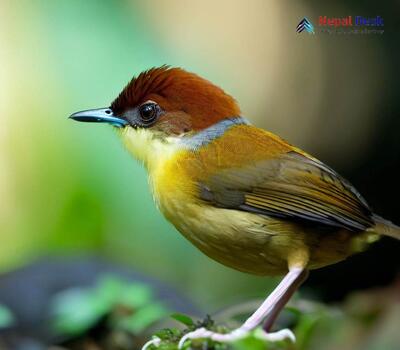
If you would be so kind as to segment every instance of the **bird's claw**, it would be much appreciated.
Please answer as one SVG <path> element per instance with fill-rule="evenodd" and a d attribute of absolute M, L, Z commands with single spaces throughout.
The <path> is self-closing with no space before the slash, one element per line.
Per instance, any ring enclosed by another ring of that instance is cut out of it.
<path fill-rule="evenodd" d="M 289 340 L 293 343 L 297 342 L 296 341 L 296 338 L 293 332 L 289 329 L 283 329 L 279 331 L 271 333 L 268 333 L 261 329 L 257 329 L 254 334 L 255 337 L 264 340 L 272 342 L 282 341 L 283 340 Z"/>
<path fill-rule="evenodd" d="M 153 346 L 158 347 L 160 345 L 161 341 L 161 339 L 160 338 L 155 336 L 156 337 L 154 337 L 150 340 L 144 344 L 141 350 L 145 350 L 149 348 L 150 346 L 155 345 Z"/>
<path fill-rule="evenodd" d="M 248 336 L 252 331 L 247 330 L 239 328 L 229 333 L 225 334 L 216 333 L 206 329 L 207 328 L 200 328 L 188 333 L 181 338 L 178 345 L 178 349 L 182 349 L 187 340 L 204 338 L 224 343 L 230 343 L 239 340 Z M 275 342 L 285 340 L 287 339 L 294 343 L 296 339 L 292 331 L 288 329 L 284 329 L 273 333 L 268 333 L 261 329 L 257 329 L 254 333 L 255 337 L 266 341 Z"/>

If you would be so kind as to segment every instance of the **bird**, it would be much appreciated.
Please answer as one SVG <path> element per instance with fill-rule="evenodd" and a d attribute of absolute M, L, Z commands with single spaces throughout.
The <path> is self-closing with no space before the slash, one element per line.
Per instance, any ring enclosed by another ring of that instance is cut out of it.
<path fill-rule="evenodd" d="M 363 250 L 384 235 L 400 240 L 400 227 L 374 213 L 370 206 L 352 184 L 321 161 L 270 132 L 252 125 L 242 114 L 238 102 L 221 88 L 196 74 L 178 67 L 164 66 L 152 68 L 134 76 L 110 106 L 74 113 L 69 117 L 77 121 L 105 123 L 113 125 L 128 150 L 147 170 L 151 189 L 156 205 L 165 217 L 182 235 L 207 256 L 233 269 L 258 276 L 284 276 L 276 288 L 259 307 L 240 327 L 226 334 L 220 334 L 204 328 L 197 329 L 184 335 L 179 342 L 179 348 L 192 339 L 205 338 L 228 343 L 244 337 L 257 328 L 260 338 L 271 341 L 286 339 L 296 340 L 293 331 L 286 329 L 272 332 L 271 327 L 286 304 L 308 275 L 309 271 L 339 262 Z"/>

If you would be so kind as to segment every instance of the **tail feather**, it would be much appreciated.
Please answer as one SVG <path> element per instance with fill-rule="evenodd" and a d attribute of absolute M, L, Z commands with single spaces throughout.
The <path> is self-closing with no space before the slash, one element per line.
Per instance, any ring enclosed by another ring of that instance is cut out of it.
<path fill-rule="evenodd" d="M 385 219 L 379 216 L 374 214 L 373 218 L 375 222 L 375 226 L 371 227 L 369 230 L 373 231 L 372 232 L 391 237 L 400 240 L 400 227 Z"/>

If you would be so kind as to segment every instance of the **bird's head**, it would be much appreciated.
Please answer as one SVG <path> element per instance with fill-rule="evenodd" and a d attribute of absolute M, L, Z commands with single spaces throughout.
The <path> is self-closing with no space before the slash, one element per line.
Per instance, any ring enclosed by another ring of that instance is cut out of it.
<path fill-rule="evenodd" d="M 101 108 L 74 113 L 71 118 L 80 121 L 109 123 L 120 128 L 121 135 L 128 148 L 136 157 L 147 165 L 159 155 L 184 138 L 191 137 L 206 129 L 222 120 L 240 116 L 240 109 L 235 100 L 220 88 L 195 74 L 191 73 L 179 68 L 171 68 L 166 66 L 148 70 L 133 78 L 108 108 Z"/>

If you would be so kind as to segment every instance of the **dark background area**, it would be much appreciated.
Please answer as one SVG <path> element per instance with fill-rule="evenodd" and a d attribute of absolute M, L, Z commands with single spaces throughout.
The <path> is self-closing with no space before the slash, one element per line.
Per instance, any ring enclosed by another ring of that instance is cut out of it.
<path fill-rule="evenodd" d="M 355 164 L 349 163 L 346 167 L 335 166 L 335 159 L 329 163 L 354 184 L 378 214 L 398 224 L 400 219 L 398 199 L 400 195 L 400 187 L 398 183 L 400 171 L 400 91 L 398 87 L 400 75 L 400 67 L 398 63 L 400 59 L 399 38 L 400 21 L 398 16 L 399 4 L 394 1 L 378 3 L 371 1 L 354 1 L 348 4 L 349 8 L 348 13 L 364 15 L 373 13 L 384 18 L 385 24 L 385 32 L 381 39 L 380 48 L 385 54 L 385 64 L 389 73 L 380 87 L 381 95 L 375 115 L 377 122 L 371 138 L 369 147 Z M 338 264 L 313 272 L 306 284 L 309 288 L 317 288 L 324 300 L 331 301 L 341 300 L 348 294 L 355 290 L 387 285 L 400 278 L 400 242 L 389 238 L 384 238 L 372 245 L 369 250 Z M 370 73 L 365 71 L 365 76 Z"/>

